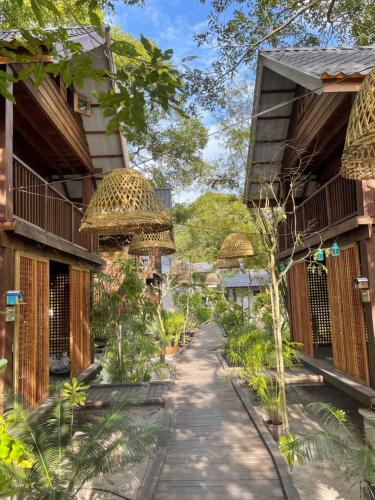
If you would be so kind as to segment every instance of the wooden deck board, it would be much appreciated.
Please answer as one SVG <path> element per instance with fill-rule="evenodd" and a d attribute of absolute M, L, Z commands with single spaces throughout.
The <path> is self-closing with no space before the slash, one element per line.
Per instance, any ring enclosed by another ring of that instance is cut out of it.
<path fill-rule="evenodd" d="M 194 345 L 177 359 L 175 383 L 168 393 L 168 397 L 171 407 L 173 432 L 167 447 L 165 460 L 154 493 L 154 500 L 191 500 L 268 500 L 285 498 L 277 470 L 268 451 L 229 381 L 223 380 L 221 367 L 214 350 L 222 341 L 219 329 L 213 325 L 207 325 L 202 332 L 196 335 Z"/>

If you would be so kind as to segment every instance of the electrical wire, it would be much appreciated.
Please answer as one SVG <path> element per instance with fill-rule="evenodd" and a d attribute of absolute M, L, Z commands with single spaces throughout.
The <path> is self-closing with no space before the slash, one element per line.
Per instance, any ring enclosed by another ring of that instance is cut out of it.
<path fill-rule="evenodd" d="M 340 84 L 345 81 L 351 78 L 351 74 L 340 79 L 339 81 L 335 81 L 318 87 L 306 93 L 283 102 L 266 109 L 257 113 L 253 114 L 249 118 L 244 118 L 224 127 L 222 127 L 207 134 L 207 138 L 227 130 L 247 121 L 257 118 L 307 97 L 318 92 L 318 91 L 334 85 Z M 34 188 L 42 186 L 51 185 L 66 182 L 81 180 L 85 178 L 99 178 L 103 177 L 103 174 L 90 174 L 70 179 L 68 178 L 60 180 L 36 184 L 29 186 L 13 187 L 9 187 L 9 191 L 16 191 Z M 154 161 L 175 151 L 175 147 L 160 154 L 144 160 L 134 165 L 135 168 L 151 161 Z M 371 70 L 374 65 L 372 65 L 361 69 L 361 71 Z"/>

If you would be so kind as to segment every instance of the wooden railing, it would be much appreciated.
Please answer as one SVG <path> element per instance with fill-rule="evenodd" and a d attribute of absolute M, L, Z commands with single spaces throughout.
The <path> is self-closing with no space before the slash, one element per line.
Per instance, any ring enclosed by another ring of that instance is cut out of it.
<path fill-rule="evenodd" d="M 320 232 L 358 214 L 357 200 L 356 195 L 356 185 L 355 181 L 349 180 L 337 175 L 331 179 L 297 207 L 295 217 L 292 213 L 288 214 L 286 221 L 280 225 L 279 235 L 279 247 L 280 251 L 284 250 L 293 246 L 296 234 L 306 238 L 317 232 Z"/>
<path fill-rule="evenodd" d="M 79 231 L 80 224 L 83 216 L 83 211 L 74 204 L 67 198 L 50 185 L 19 158 L 14 155 L 13 162 L 13 173 L 14 177 L 13 181 L 16 188 L 14 192 L 14 217 L 20 219 L 49 233 L 63 239 L 89 251 L 94 252 L 98 250 L 98 246 L 97 237 L 81 234 Z"/>

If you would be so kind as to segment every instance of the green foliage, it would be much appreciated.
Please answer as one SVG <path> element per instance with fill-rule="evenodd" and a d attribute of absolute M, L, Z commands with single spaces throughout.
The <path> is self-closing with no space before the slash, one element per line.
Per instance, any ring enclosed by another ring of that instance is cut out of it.
<path fill-rule="evenodd" d="M 337 0 L 332 2 L 316 1 L 312 7 L 306 10 L 307 3 L 290 0 L 265 0 L 261 1 L 243 0 L 211 0 L 210 5 L 209 21 L 206 30 L 195 36 L 199 45 L 206 47 L 216 46 L 217 54 L 209 68 L 205 71 L 193 70 L 190 75 L 191 85 L 197 95 L 199 103 L 210 110 L 225 99 L 226 77 L 232 77 L 240 70 L 253 64 L 259 49 L 266 49 L 280 47 L 296 47 L 338 45 L 372 45 L 375 40 L 374 20 L 375 16 L 375 8 L 373 0 Z M 204 0 L 199 0 L 203 3 L 209 3 Z M 285 26 L 276 32 L 275 29 Z"/>
<path fill-rule="evenodd" d="M 8 363 L 7 359 L 2 358 L 1 360 L 0 358 L 0 373 L 6 369 Z"/>
<path fill-rule="evenodd" d="M 281 422 L 280 411 L 280 393 L 277 382 L 274 378 L 268 375 L 254 371 L 250 371 L 248 374 L 248 383 L 251 388 L 259 399 L 263 408 L 265 411 L 270 422 L 274 424 L 278 424 Z"/>
<path fill-rule="evenodd" d="M 210 192 L 203 195 L 186 207 L 177 206 L 172 213 L 175 225 L 175 235 L 178 258 L 184 261 L 195 262 L 216 262 L 221 245 L 226 237 L 233 232 L 239 232 L 247 235 L 252 242 L 257 256 L 252 259 L 252 267 L 262 266 L 264 255 L 259 243 L 259 238 L 254 238 L 255 230 L 250 221 L 248 210 L 239 197 L 228 194 Z"/>
<path fill-rule="evenodd" d="M 160 349 L 158 339 L 150 333 L 150 326 L 156 317 L 156 305 L 147 298 L 145 282 L 139 277 L 136 265 L 132 260 L 120 258 L 114 262 L 118 272 L 113 275 L 99 274 L 93 289 L 94 299 L 94 304 L 92 316 L 92 328 L 95 336 L 102 337 L 104 336 L 108 338 L 103 362 L 108 372 L 111 382 L 116 383 L 132 381 L 142 381 L 155 363 L 155 357 Z"/>
<path fill-rule="evenodd" d="M 201 291 L 193 291 L 190 289 L 182 293 L 176 293 L 174 296 L 174 302 L 179 311 L 184 315 L 186 327 L 190 328 L 208 321 L 211 317 L 212 311 L 211 307 L 206 306 L 206 299 L 205 294 Z"/>
<path fill-rule="evenodd" d="M 0 416 L 0 462 L 3 462 L 4 464 L 17 466 L 22 469 L 32 468 L 32 456 L 25 445 L 16 437 L 9 433 L 8 430 L 10 426 L 10 423 Z M 1 469 L 0 471 L 0 480 L 1 478 Z"/>
<path fill-rule="evenodd" d="M 43 40 L 45 46 L 53 57 L 53 62 L 48 64 L 32 63 L 27 65 L 13 81 L 23 80 L 32 76 L 37 87 L 41 84 L 46 74 L 61 74 L 66 85 L 81 88 L 85 79 L 100 80 L 111 77 L 116 81 L 117 93 L 112 90 L 97 92 L 99 101 L 109 119 L 107 130 L 109 134 L 120 129 L 132 136 L 146 131 L 149 112 L 159 109 L 165 113 L 183 113 L 183 104 L 185 91 L 182 75 L 175 67 L 172 60 L 173 51 L 170 49 L 163 51 L 152 41 L 141 35 L 139 40 L 121 34 L 117 28 L 110 47 L 119 66 L 114 74 L 95 66 L 92 56 L 84 51 L 80 43 L 70 40 L 66 26 L 91 26 L 95 31 L 89 35 L 95 38 L 103 36 L 103 20 L 105 16 L 115 14 L 113 1 L 105 0 L 73 0 L 61 1 L 41 0 L 37 2 L 30 0 L 18 0 L 14 2 L 7 0 L 0 0 L 0 29 L 21 29 L 23 54 L 16 54 L 12 45 L 1 43 L 0 54 L 20 63 L 27 61 L 29 55 L 35 56 L 44 54 L 39 40 Z M 2 70 L 0 74 L 0 93 L 8 98 L 13 99 L 8 90 L 8 81 L 10 77 Z M 129 4 L 143 3 L 133 0 L 125 2 Z"/>
<path fill-rule="evenodd" d="M 133 425 L 128 414 L 129 403 L 121 402 L 118 406 L 101 417 L 94 418 L 78 427 L 73 406 L 68 398 L 63 399 L 58 393 L 55 398 L 49 400 L 46 412 L 36 415 L 19 403 L 7 411 L 4 419 L 7 431 L 17 443 L 21 443 L 21 450 L 17 454 L 18 463 L 0 460 L 0 496 L 18 495 L 16 497 L 42 500 L 53 499 L 69 500 L 75 498 L 86 483 L 101 473 L 113 471 L 117 468 L 141 459 L 157 444 L 161 431 L 155 428 L 139 429 Z M 72 420 L 74 424 L 74 434 L 70 433 Z"/>
<path fill-rule="evenodd" d="M 163 323 L 166 336 L 166 342 L 167 346 L 172 347 L 177 347 L 182 336 L 184 332 L 185 323 L 185 319 L 183 313 L 178 313 L 167 311 L 162 311 L 162 317 Z"/>
<path fill-rule="evenodd" d="M 214 309 L 214 316 L 215 320 L 223 329 L 226 335 L 230 336 L 237 331 L 242 330 L 246 323 L 246 320 L 243 308 L 238 304 L 231 300 L 227 300 L 224 296 L 216 302 Z"/>
<path fill-rule="evenodd" d="M 375 485 L 375 450 L 363 440 L 360 434 L 345 412 L 328 403 L 312 403 L 307 406 L 308 411 L 322 419 L 323 430 L 301 436 L 289 435 L 280 441 L 280 450 L 287 460 L 291 469 L 296 462 L 301 463 L 316 461 L 328 461 L 342 470 L 344 479 L 350 482 L 350 486 L 359 486 L 361 492 L 373 499 L 372 489 Z"/>
<path fill-rule="evenodd" d="M 62 399 L 68 401 L 70 405 L 74 408 L 84 406 L 86 402 L 87 397 L 86 392 L 89 387 L 87 384 L 78 382 L 78 381 L 74 376 L 71 381 L 63 383 Z"/>

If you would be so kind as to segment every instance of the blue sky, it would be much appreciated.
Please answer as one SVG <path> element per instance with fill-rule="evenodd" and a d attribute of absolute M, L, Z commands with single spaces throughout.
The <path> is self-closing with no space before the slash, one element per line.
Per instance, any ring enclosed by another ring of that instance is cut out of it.
<path fill-rule="evenodd" d="M 209 6 L 200 4 L 197 0 L 146 0 L 146 4 L 143 8 L 129 6 L 119 3 L 116 7 L 117 18 L 113 20 L 125 31 L 138 38 L 140 34 L 153 39 L 163 50 L 171 48 L 174 50 L 174 58 L 177 63 L 187 56 L 194 56 L 198 57 L 189 64 L 202 69 L 207 67 L 215 56 L 215 51 L 204 48 L 198 48 L 193 36 L 207 28 L 207 16 L 209 12 Z M 205 159 L 210 160 L 217 158 L 220 153 L 220 148 L 217 135 L 211 137 L 204 153 Z M 200 193 L 192 190 L 176 195 L 177 201 L 191 201 Z M 211 132 L 215 128 L 215 119 L 209 115 L 204 115 L 204 122 Z"/>

